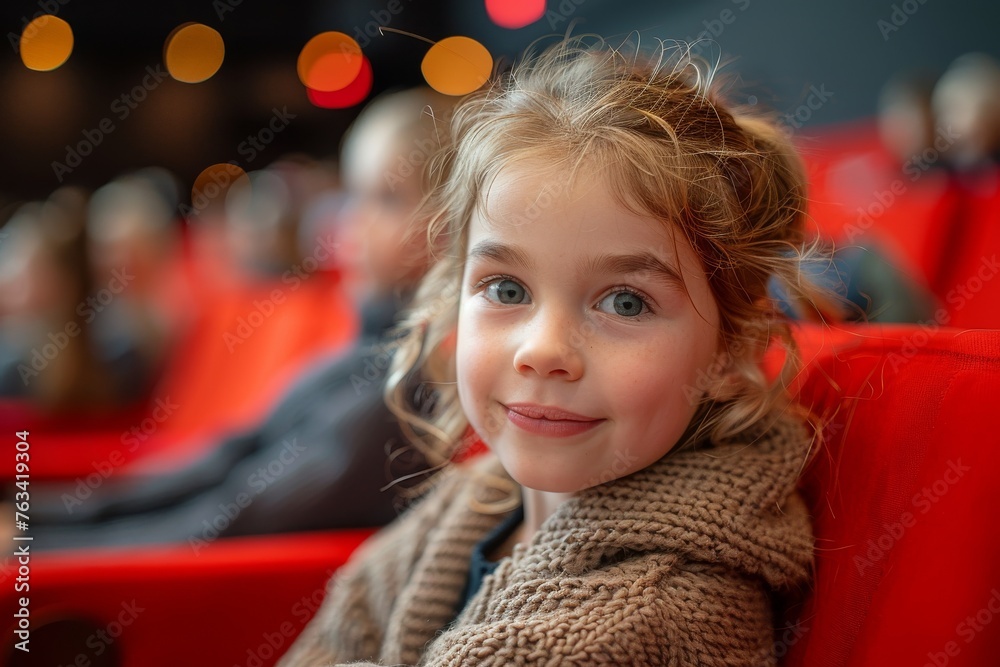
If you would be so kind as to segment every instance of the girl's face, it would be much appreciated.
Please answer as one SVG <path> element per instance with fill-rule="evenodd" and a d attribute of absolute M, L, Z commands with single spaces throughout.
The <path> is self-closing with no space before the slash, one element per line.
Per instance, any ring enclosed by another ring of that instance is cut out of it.
<path fill-rule="evenodd" d="M 600 177 L 577 178 L 571 187 L 558 177 L 540 178 L 544 170 L 519 167 L 503 170 L 490 189 L 485 214 L 475 213 L 471 222 L 458 325 L 457 374 L 460 402 L 474 429 L 497 454 L 508 473 L 523 486 L 540 491 L 574 492 L 627 475 L 654 463 L 674 447 L 692 419 L 708 381 L 707 372 L 718 352 L 719 312 L 696 254 L 680 232 L 675 234 L 662 222 L 630 212 L 618 205 Z"/>

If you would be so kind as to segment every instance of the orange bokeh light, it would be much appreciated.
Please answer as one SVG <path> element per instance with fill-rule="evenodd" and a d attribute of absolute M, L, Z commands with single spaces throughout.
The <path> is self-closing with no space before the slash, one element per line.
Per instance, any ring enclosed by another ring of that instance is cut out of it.
<path fill-rule="evenodd" d="M 422 62 L 421 69 L 425 79 L 432 88 L 443 94 L 457 96 L 471 93 L 488 81 L 493 65 L 492 57 L 487 49 L 477 41 L 465 36 L 454 36 L 440 40 L 429 49 Z"/>
<path fill-rule="evenodd" d="M 363 61 L 362 67 L 357 77 L 346 87 L 336 91 L 319 91 L 312 89 L 307 90 L 309 100 L 317 107 L 331 109 L 340 109 L 352 107 L 364 101 L 371 92 L 373 85 L 373 73 L 370 61 L 362 55 Z"/>
<path fill-rule="evenodd" d="M 67 61 L 73 49 L 74 39 L 72 29 L 66 21 L 53 15 L 43 15 L 36 18 L 26 25 L 20 37 L 19 48 L 22 61 L 27 68 L 38 71 L 50 71 L 56 69 Z"/>
<path fill-rule="evenodd" d="M 176 80 L 187 83 L 198 83 L 211 78 L 220 68 L 224 58 L 225 48 L 223 39 L 219 32 L 208 26 L 196 23 L 186 23 L 174 29 L 167 38 L 164 49 L 164 64 L 171 76 Z"/>
<path fill-rule="evenodd" d="M 310 39 L 299 54 L 297 65 L 298 77 L 307 88 L 322 92 L 331 92 L 346 88 L 357 78 L 362 68 L 363 58 L 360 46 L 354 39 L 344 33 L 332 31 L 322 33 Z"/>
<path fill-rule="evenodd" d="M 249 184 L 249 177 L 243 169 L 235 164 L 227 162 L 214 164 L 203 170 L 196 178 L 192 187 L 191 200 L 196 212 L 208 208 L 216 202 L 224 199 L 229 190 L 237 183 Z"/>

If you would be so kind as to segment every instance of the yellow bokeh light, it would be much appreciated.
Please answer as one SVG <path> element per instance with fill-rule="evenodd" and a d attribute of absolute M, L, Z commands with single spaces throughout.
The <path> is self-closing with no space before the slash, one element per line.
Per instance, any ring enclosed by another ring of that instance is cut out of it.
<path fill-rule="evenodd" d="M 315 36 L 304 46 L 298 58 L 297 67 L 299 78 L 306 87 L 317 91 L 328 92 L 340 90 L 351 84 L 358 76 L 362 67 L 363 59 L 360 47 L 356 41 L 345 33 L 330 31 Z"/>
<path fill-rule="evenodd" d="M 473 92 L 489 80 L 493 65 L 492 57 L 487 49 L 477 41 L 463 36 L 453 36 L 439 41 L 430 48 L 422 61 L 421 69 L 425 79 L 430 86 L 439 92 L 448 95 L 459 96 Z"/>
<path fill-rule="evenodd" d="M 27 24 L 22 33 L 19 46 L 21 58 L 27 68 L 38 71 L 49 71 L 57 68 L 66 62 L 72 52 L 74 41 L 72 29 L 67 22 L 53 15 L 42 15 Z"/>
<path fill-rule="evenodd" d="M 176 80 L 187 83 L 198 83 L 211 78 L 220 68 L 224 59 L 225 49 L 223 38 L 217 30 L 203 24 L 187 23 L 174 29 L 167 38 L 164 49 L 164 64 L 171 76 Z"/>

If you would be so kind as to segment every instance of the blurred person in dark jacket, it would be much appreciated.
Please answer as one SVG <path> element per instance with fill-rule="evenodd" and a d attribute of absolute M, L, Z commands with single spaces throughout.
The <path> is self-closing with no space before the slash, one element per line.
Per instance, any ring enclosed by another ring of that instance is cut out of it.
<path fill-rule="evenodd" d="M 227 438 L 194 464 L 158 477 L 110 480 L 85 500 L 76 498 L 70 484 L 48 489 L 33 505 L 35 543 L 38 549 L 187 541 L 198 552 L 217 537 L 381 525 L 391 521 L 408 499 L 407 480 L 422 479 L 429 466 L 408 444 L 383 399 L 383 385 L 393 344 L 385 335 L 428 263 L 428 252 L 421 233 L 408 234 L 422 194 L 422 169 L 446 125 L 439 117 L 449 106 L 448 100 L 422 88 L 383 96 L 370 104 L 351 128 L 343 146 L 344 203 L 336 220 L 325 218 L 342 244 L 341 260 L 348 266 L 363 318 L 360 340 L 347 352 L 314 363 L 312 372 L 298 380 L 257 428 Z"/>

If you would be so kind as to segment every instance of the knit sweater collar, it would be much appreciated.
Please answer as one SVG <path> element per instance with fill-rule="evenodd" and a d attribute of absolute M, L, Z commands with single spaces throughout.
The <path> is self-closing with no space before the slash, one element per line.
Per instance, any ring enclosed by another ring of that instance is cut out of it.
<path fill-rule="evenodd" d="M 514 551 L 522 567 L 533 576 L 550 576 L 558 572 L 573 576 L 612 564 L 616 561 L 649 552 L 672 553 L 689 562 L 718 563 L 765 580 L 774 589 L 786 588 L 808 578 L 812 560 L 812 545 L 809 531 L 790 531 L 781 511 L 791 495 L 805 461 L 807 437 L 803 426 L 788 418 L 776 415 L 762 428 L 751 429 L 732 441 L 672 452 L 654 464 L 628 476 L 590 488 L 564 503 L 545 521 L 529 545 L 521 545 Z M 491 465 L 493 474 L 506 475 L 495 460 Z"/>
<path fill-rule="evenodd" d="M 502 561 L 495 575 L 505 580 L 492 586 L 530 585 L 559 578 L 584 576 L 589 572 L 614 569 L 616 561 L 658 552 L 688 563 L 720 564 L 761 579 L 774 589 L 784 589 L 808 581 L 812 558 L 811 532 L 804 511 L 791 513 L 799 519 L 784 516 L 785 503 L 802 501 L 793 494 L 808 440 L 803 427 L 789 418 L 776 417 L 763 429 L 748 431 L 734 441 L 674 451 L 646 469 L 587 490 L 563 503 L 542 525 L 528 545 L 517 545 L 511 557 Z M 505 518 L 502 514 L 487 515 L 471 508 L 472 500 L 494 504 L 500 497 L 495 485 L 482 483 L 487 478 L 510 480 L 493 454 L 473 463 L 475 474 L 466 475 L 454 470 L 444 473 L 442 511 L 399 598 L 408 602 L 395 607 L 389 622 L 382 660 L 410 664 L 418 662 L 427 643 L 453 618 L 475 545 Z M 477 617 L 485 613 L 490 587 L 486 587 L 471 600 L 465 613 Z"/>

